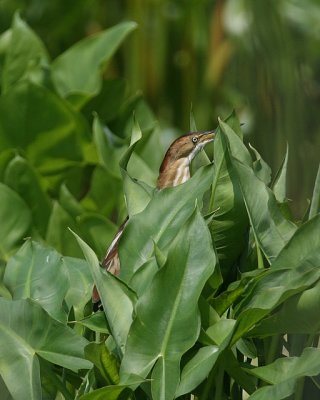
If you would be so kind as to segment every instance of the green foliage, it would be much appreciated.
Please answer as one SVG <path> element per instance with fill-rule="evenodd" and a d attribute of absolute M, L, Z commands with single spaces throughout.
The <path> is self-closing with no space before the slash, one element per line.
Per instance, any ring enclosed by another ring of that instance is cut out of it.
<path fill-rule="evenodd" d="M 128 98 L 122 81 L 104 79 L 103 70 L 112 55 L 135 25 L 128 22 L 76 44 L 51 63 L 42 42 L 16 14 L 3 55 L 0 106 L 0 368 L 0 390 L 3 398 L 18 400 L 31 399 L 113 399 L 170 400 L 181 396 L 185 399 L 242 399 L 244 390 L 253 399 L 284 399 L 294 393 L 297 400 L 316 387 L 320 366 L 318 343 L 320 328 L 317 312 L 320 305 L 320 255 L 319 173 L 316 181 L 307 221 L 297 224 L 290 216 L 286 195 L 288 152 L 279 171 L 272 180 L 271 169 L 254 148 L 251 153 L 244 144 L 239 122 L 234 114 L 219 123 L 213 151 L 213 164 L 204 153 L 193 166 L 193 176 L 185 184 L 159 191 L 153 189 L 163 150 L 160 146 L 160 136 L 150 109 L 141 98 Z M 99 262 L 127 212 L 130 218 L 119 243 L 121 273 L 118 278 L 100 268 Z M 104 311 L 92 313 L 91 294 L 94 284 L 100 293 Z"/>

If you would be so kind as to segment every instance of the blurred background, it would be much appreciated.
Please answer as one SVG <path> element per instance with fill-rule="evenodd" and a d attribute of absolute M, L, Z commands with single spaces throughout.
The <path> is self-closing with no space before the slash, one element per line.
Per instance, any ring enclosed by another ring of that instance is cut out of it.
<path fill-rule="evenodd" d="M 107 72 L 108 76 L 123 77 L 127 80 L 127 90 L 131 93 L 141 92 L 155 113 L 161 129 L 179 133 L 189 130 L 190 111 L 192 107 L 198 130 L 207 130 L 216 127 L 218 115 L 223 119 L 235 108 L 244 126 L 245 139 L 256 147 L 275 172 L 279 167 L 284 157 L 287 143 L 289 144 L 289 171 L 288 194 L 294 200 L 293 209 L 296 216 L 301 218 L 307 206 L 306 199 L 311 197 L 320 156 L 320 0 L 314 0 L 162 0 L 0 0 L 0 32 L 4 31 L 10 27 L 13 14 L 19 8 L 22 16 L 44 41 L 53 59 L 74 43 L 88 35 L 114 25 L 122 20 L 135 20 L 140 27 L 127 39 Z"/>

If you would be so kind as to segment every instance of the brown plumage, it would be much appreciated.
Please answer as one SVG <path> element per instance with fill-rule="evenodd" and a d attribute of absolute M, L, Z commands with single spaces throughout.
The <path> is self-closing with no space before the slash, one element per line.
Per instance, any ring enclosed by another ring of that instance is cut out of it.
<path fill-rule="evenodd" d="M 198 152 L 208 143 L 214 140 L 215 135 L 215 131 L 210 131 L 206 132 L 192 132 L 180 137 L 173 142 L 168 149 L 161 164 L 157 181 L 157 188 L 160 190 L 166 187 L 172 187 L 183 183 L 190 178 L 190 166 L 191 162 Z M 116 235 L 108 249 L 101 265 L 108 271 L 117 276 L 120 274 L 120 262 L 118 252 L 118 247 L 119 241 L 127 223 L 128 223 L 128 216 L 120 227 Z M 100 301 L 100 297 L 97 291 L 96 287 L 94 287 L 92 297 L 93 303 L 97 303 Z"/>

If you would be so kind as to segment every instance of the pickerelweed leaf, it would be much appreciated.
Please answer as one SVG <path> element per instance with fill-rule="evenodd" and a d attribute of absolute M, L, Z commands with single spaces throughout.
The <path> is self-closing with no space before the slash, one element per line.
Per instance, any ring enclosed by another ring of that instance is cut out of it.
<path fill-rule="evenodd" d="M 118 347 L 119 353 L 123 353 L 128 334 L 132 321 L 135 298 L 135 294 L 127 286 L 114 276 L 108 272 L 106 272 L 100 267 L 98 259 L 93 251 L 78 235 L 72 232 L 83 252 L 89 265 L 92 276 L 99 293 L 110 328 L 113 337 Z"/>
<path fill-rule="evenodd" d="M 85 357 L 89 360 L 98 368 L 99 372 L 104 380 L 104 385 L 114 385 L 119 383 L 119 375 L 118 371 L 119 367 L 118 362 L 115 356 L 110 353 L 104 342 L 100 343 L 90 343 L 86 346 L 85 351 Z"/>
<path fill-rule="evenodd" d="M 270 270 L 252 282 L 252 287 L 248 289 L 248 294 L 239 305 L 235 308 L 235 316 L 237 319 L 236 328 L 233 334 L 232 342 L 235 343 L 241 337 L 249 332 L 254 325 L 268 315 L 273 310 L 287 299 L 292 296 L 303 291 L 311 286 L 320 279 L 320 271 L 318 265 L 314 266 L 308 262 L 306 262 L 294 268 Z"/>
<path fill-rule="evenodd" d="M 1 183 L 0 184 L 0 218 L 1 222 L 0 231 L 0 259 L 4 260 L 8 259 L 12 251 L 18 247 L 29 228 L 31 223 L 31 211 L 19 195 L 7 186 Z"/>
<path fill-rule="evenodd" d="M 254 152 L 256 159 L 253 163 L 253 169 L 257 177 L 263 181 L 268 186 L 271 180 L 271 169 L 268 164 L 264 161 L 258 151 L 250 144 L 249 145 L 250 149 Z"/>
<path fill-rule="evenodd" d="M 121 381 L 125 380 L 126 375 L 134 374 L 146 378 L 152 368 L 151 383 L 153 399 L 172 399 L 177 388 L 179 380 L 179 365 L 181 356 L 194 344 L 199 334 L 200 324 L 199 312 L 197 304 L 201 291 L 206 281 L 212 273 L 215 265 L 215 255 L 212 248 L 210 235 L 205 222 L 197 209 L 183 226 L 170 247 L 166 263 L 155 275 L 151 284 L 138 300 L 136 307 L 136 317 L 129 332 L 124 357 L 122 361 L 120 372 Z"/>
<path fill-rule="evenodd" d="M 13 84 L 22 79 L 26 79 L 35 80 L 35 72 L 41 75 L 43 67 L 48 65 L 48 54 L 43 44 L 40 39 L 20 17 L 17 12 L 14 17 L 12 27 L 11 26 L 10 45 L 7 49 L 2 74 L 2 83 L 1 85 L 3 93 L 9 91 Z"/>
<path fill-rule="evenodd" d="M 89 369 L 93 365 L 89 361 L 84 359 L 84 348 L 88 342 L 85 338 L 77 335 L 72 329 L 53 319 L 36 303 L 29 299 L 10 301 L 0 297 L 0 349 L 1 353 L 0 364 L 0 373 L 8 389 L 15 400 L 37 400 L 41 398 L 41 390 L 39 360 L 39 356 L 51 362 L 76 371 L 80 369 Z M 17 375 L 19 379 L 19 385 L 17 385 Z"/>
<path fill-rule="evenodd" d="M 274 181 L 272 185 L 272 189 L 276 199 L 279 203 L 283 203 L 286 201 L 287 197 L 287 169 L 288 163 L 289 149 L 288 144 L 286 148 L 286 153 L 279 170 L 276 175 Z"/>
<path fill-rule="evenodd" d="M 196 354 L 184 367 L 181 373 L 181 377 L 179 385 L 176 392 L 176 398 L 184 394 L 189 393 L 193 390 L 206 378 L 213 367 L 218 358 L 220 354 L 218 346 L 210 345 L 212 346 L 206 346 L 199 349 Z"/>
<path fill-rule="evenodd" d="M 28 240 L 10 260 L 7 265 L 4 277 L 4 283 L 9 289 L 14 300 L 30 298 L 37 302 L 54 318 L 62 322 L 66 322 L 66 314 L 61 307 L 68 288 L 68 279 L 67 272 L 63 263 L 62 256 L 53 249 L 43 246 L 38 243 Z"/>
<path fill-rule="evenodd" d="M 0 97 L 0 148 L 21 148 L 26 152 L 28 160 L 41 172 L 58 173 L 83 160 L 82 144 L 89 140 L 88 133 L 88 127 L 83 117 L 72 109 L 69 104 L 44 87 L 28 82 L 20 82 Z"/>
<path fill-rule="evenodd" d="M 233 155 L 232 162 L 237 174 L 239 183 L 245 203 L 249 217 L 251 226 L 254 232 L 255 237 L 258 243 L 269 262 L 273 262 L 276 257 L 292 236 L 296 229 L 295 224 L 284 218 L 278 206 L 275 198 L 271 190 L 256 176 L 254 172 L 249 166 L 244 164 Z"/>
<path fill-rule="evenodd" d="M 264 387 L 257 390 L 253 395 L 248 398 L 251 400 L 270 400 L 268 399 L 280 400 L 284 399 L 294 393 L 296 380 L 301 377 L 308 376 L 314 376 L 320 373 L 320 348 L 305 348 L 300 357 L 292 357 L 280 358 L 271 364 L 261 367 L 250 369 L 246 369 L 247 372 L 273 385 Z"/>
<path fill-rule="evenodd" d="M 271 316 L 264 319 L 255 327 L 250 331 L 248 336 L 253 337 L 264 337 L 276 334 L 305 334 L 312 335 L 320 333 L 320 322 L 318 316 L 318 311 L 320 307 L 320 281 L 317 281 L 313 287 L 293 296 L 284 302 L 279 311 Z"/>
<path fill-rule="evenodd" d="M 214 241 L 219 260 L 221 271 L 225 279 L 228 275 L 231 279 L 234 271 L 232 267 L 244 248 L 249 224 L 247 213 L 235 171 L 231 163 L 230 152 L 228 146 L 228 139 L 232 145 L 233 150 L 247 163 L 251 163 L 251 157 L 238 135 L 226 124 L 220 123 L 214 145 L 214 163 L 215 167 L 214 172 L 210 205 L 209 211 L 215 211 L 211 221 L 208 225 Z M 233 123 L 235 117 L 233 116 L 228 119 L 228 123 Z"/>
<path fill-rule="evenodd" d="M 315 182 L 313 193 L 311 201 L 309 215 L 309 219 L 310 219 L 320 212 L 320 163 L 318 169 L 318 170 Z"/>
<path fill-rule="evenodd" d="M 76 106 L 81 107 L 91 98 L 98 93 L 101 88 L 101 71 L 105 68 L 107 63 L 126 37 L 137 25 L 133 22 L 124 22 L 104 31 L 96 34 L 84 39 L 77 43 L 55 59 L 52 65 L 52 78 L 57 90 L 62 97 L 67 97 Z"/>
<path fill-rule="evenodd" d="M 129 221 L 120 240 L 119 249 L 119 253 L 122 267 L 120 276 L 125 282 L 129 282 L 134 273 L 152 256 L 155 242 L 161 251 L 168 246 L 177 234 L 185 222 L 193 212 L 196 199 L 201 200 L 204 193 L 209 187 L 212 180 L 212 176 L 213 170 L 210 165 L 198 170 L 193 177 L 183 184 L 173 188 L 167 188 L 160 191 L 155 191 L 152 198 L 144 210 L 140 213 L 133 216 Z"/>
<path fill-rule="evenodd" d="M 6 168 L 4 176 L 4 182 L 21 196 L 30 208 L 32 215 L 33 224 L 42 236 L 44 236 L 46 231 L 51 209 L 51 205 L 49 197 L 46 193 L 43 186 L 40 175 L 27 160 L 18 155 L 10 161 Z"/>

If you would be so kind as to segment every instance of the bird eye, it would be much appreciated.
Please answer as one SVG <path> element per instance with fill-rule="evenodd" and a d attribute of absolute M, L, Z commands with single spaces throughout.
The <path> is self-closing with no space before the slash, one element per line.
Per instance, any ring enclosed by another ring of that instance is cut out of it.
<path fill-rule="evenodd" d="M 193 144 L 194 143 L 197 143 L 198 139 L 198 137 L 194 136 L 192 139 Z"/>

